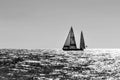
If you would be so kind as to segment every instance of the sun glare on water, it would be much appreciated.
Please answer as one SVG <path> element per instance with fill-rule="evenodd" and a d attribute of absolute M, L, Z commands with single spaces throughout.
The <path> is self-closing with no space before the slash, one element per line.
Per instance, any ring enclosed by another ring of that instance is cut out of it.
<path fill-rule="evenodd" d="M 28 50 L 20 49 L 22 50 L 12 49 L 1 49 L 0 52 L 0 61 L 1 65 L 0 68 L 1 72 L 0 76 L 0 80 L 14 80 L 12 79 L 21 80 L 21 79 L 28 80 L 120 80 L 120 49 L 86 49 L 83 51 L 64 51 L 60 49 L 44 49 Z M 4 76 L 3 74 L 4 72 Z"/>

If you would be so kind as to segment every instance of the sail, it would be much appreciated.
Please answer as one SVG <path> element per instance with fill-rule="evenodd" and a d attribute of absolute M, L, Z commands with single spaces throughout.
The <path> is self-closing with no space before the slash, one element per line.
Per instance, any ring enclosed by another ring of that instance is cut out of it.
<path fill-rule="evenodd" d="M 81 34 L 80 43 L 80 50 L 84 50 L 85 48 L 85 43 L 83 35 L 83 32 L 81 30 Z"/>
<path fill-rule="evenodd" d="M 72 26 L 71 28 L 68 35 L 64 45 L 63 48 L 64 49 L 77 49 L 76 45 L 75 38 Z"/>
<path fill-rule="evenodd" d="M 70 46 L 70 31 L 65 42 L 64 46 Z"/>
<path fill-rule="evenodd" d="M 70 35 L 70 49 L 77 49 L 75 38 L 72 26 L 71 28 Z"/>

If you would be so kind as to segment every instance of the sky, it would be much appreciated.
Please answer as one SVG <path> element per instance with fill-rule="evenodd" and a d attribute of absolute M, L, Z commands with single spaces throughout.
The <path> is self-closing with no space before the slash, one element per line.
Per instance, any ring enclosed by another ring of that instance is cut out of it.
<path fill-rule="evenodd" d="M 29 49 L 54 48 L 62 48 L 64 44 L 71 26 L 73 27 L 74 32 L 77 44 L 78 48 L 79 47 L 80 37 L 80 33 L 82 29 L 84 37 L 85 38 L 85 42 L 89 49 L 90 48 L 120 48 L 120 4 L 120 0 L 0 0 L 0 48 L 25 48 Z"/>

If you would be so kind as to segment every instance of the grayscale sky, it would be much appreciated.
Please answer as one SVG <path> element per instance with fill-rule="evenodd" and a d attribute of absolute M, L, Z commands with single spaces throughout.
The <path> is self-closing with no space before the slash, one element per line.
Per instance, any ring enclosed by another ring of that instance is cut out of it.
<path fill-rule="evenodd" d="M 90 48 L 120 48 L 120 0 L 0 0 L 0 48 L 26 48 L 31 49 L 31 48 L 35 49 L 35 48 L 39 49 L 40 48 L 62 48 L 69 31 L 70 27 L 73 26 L 77 43 L 77 46 L 79 46 L 80 31 L 83 30 L 83 32 L 86 44 Z"/>

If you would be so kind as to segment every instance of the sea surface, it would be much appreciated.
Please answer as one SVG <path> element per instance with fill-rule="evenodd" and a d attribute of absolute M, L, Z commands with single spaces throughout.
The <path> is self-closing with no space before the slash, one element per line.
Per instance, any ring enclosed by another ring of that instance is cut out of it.
<path fill-rule="evenodd" d="M 0 80 L 120 80 L 120 49 L 87 49 L 84 51 L 65 51 L 58 49 L 36 49 L 32 50 L 22 49 L 0 49 Z"/>

